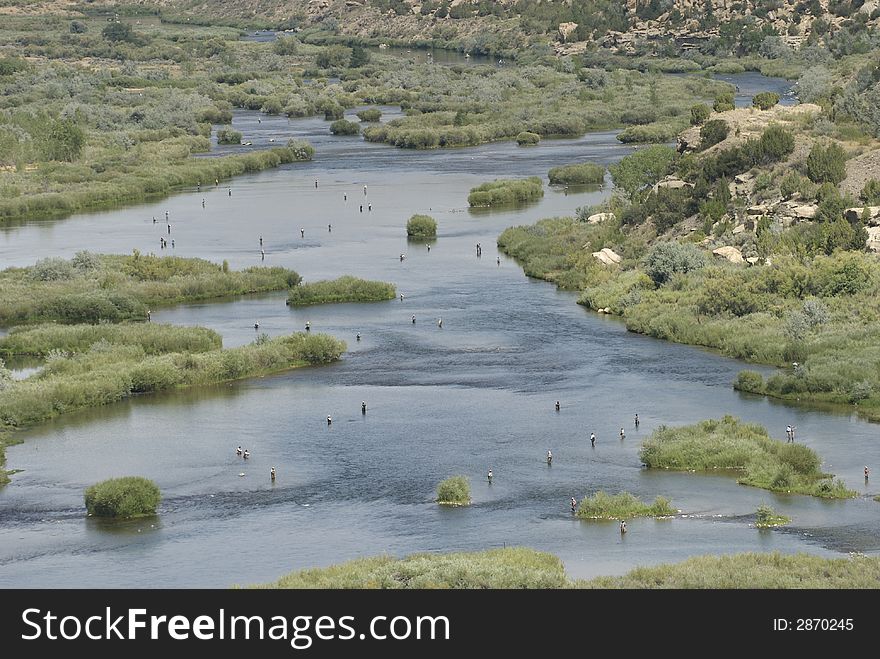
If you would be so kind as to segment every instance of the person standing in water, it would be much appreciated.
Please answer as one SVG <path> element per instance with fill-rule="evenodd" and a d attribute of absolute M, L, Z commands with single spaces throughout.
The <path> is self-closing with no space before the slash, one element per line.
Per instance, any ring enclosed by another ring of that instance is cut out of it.
<path fill-rule="evenodd" d="M 572 514 L 576 512 L 577 502 L 575 498 L 571 496 L 570 502 L 571 510 Z"/>
<path fill-rule="evenodd" d="M 639 425 L 639 417 L 637 413 L 636 412 L 634 419 L 634 424 L 637 429 Z"/>
<path fill-rule="evenodd" d="M 489 484 L 491 484 L 493 479 L 493 473 L 491 468 L 489 468 L 487 475 L 487 479 Z"/>
<path fill-rule="evenodd" d="M 627 523 L 623 520 L 620 521 L 620 527 L 619 525 L 621 535 L 625 534 L 627 531 L 626 524 Z"/>
<path fill-rule="evenodd" d="M 318 186 L 318 181 L 316 178 L 315 183 L 315 187 L 317 190 Z"/>
<path fill-rule="evenodd" d="M 259 244 L 261 248 L 263 245 L 263 238 L 261 234 L 259 237 Z"/>
<path fill-rule="evenodd" d="M 415 324 L 416 320 L 415 314 L 414 316 L 413 314 L 411 318 L 412 324 Z"/>
<path fill-rule="evenodd" d="M 347 193 L 344 193 L 344 201 L 347 201 Z"/>
<path fill-rule="evenodd" d="M 595 445 L 596 437 L 594 433 L 591 433 L 590 437 L 591 445 L 592 446 L 594 447 Z"/>
<path fill-rule="evenodd" d="M 332 232 L 332 225 L 330 224 L 328 224 L 328 233 L 331 232 Z"/>
<path fill-rule="evenodd" d="M 363 188 L 364 195 L 367 195 L 367 185 L 364 185 Z"/>
<path fill-rule="evenodd" d="M 400 300 L 403 301 L 404 299 L 404 294 L 402 293 L 400 293 Z"/>
<path fill-rule="evenodd" d="M 367 410 L 367 407 L 365 401 L 362 401 L 361 410 L 363 415 L 365 415 Z"/>
<path fill-rule="evenodd" d="M 359 207 L 359 212 L 363 213 L 363 206 L 362 203 Z"/>
<path fill-rule="evenodd" d="M 176 240 L 172 239 L 171 244 L 172 248 L 176 247 L 175 246 L 175 241 Z"/>
<path fill-rule="evenodd" d="M 868 483 L 869 477 L 869 470 L 868 466 L 864 466 L 864 479 L 866 484 Z"/>
<path fill-rule="evenodd" d="M 270 470 L 270 478 L 273 483 L 275 482 L 276 478 L 276 471 L 274 466 L 272 466 Z"/>
<path fill-rule="evenodd" d="M 442 318 L 438 318 L 438 327 L 441 328 L 442 328 Z"/>
<path fill-rule="evenodd" d="M 261 260 L 265 260 L 265 251 L 261 248 L 260 252 L 261 254 Z"/>
<path fill-rule="evenodd" d="M 250 457 L 250 453 L 248 449 L 245 449 L 242 456 L 244 459 L 248 459 Z"/>
<path fill-rule="evenodd" d="M 203 197 L 202 202 L 202 207 L 205 208 L 205 205 L 206 201 Z"/>
<path fill-rule="evenodd" d="M 625 435 L 624 428 L 621 427 L 620 429 L 619 436 L 620 434 L 620 439 L 623 440 L 625 439 Z"/>
<path fill-rule="evenodd" d="M 555 409 L 558 413 L 560 410 L 560 401 L 557 400 L 555 404 Z"/>
<path fill-rule="evenodd" d="M 356 340 L 359 341 L 361 340 L 361 334 L 358 332 L 356 336 Z"/>
<path fill-rule="evenodd" d="M 549 467 L 552 463 L 552 459 L 553 459 L 551 450 L 548 450 L 547 455 L 547 463 Z"/>
<path fill-rule="evenodd" d="M 171 225 L 169 222 L 167 225 L 167 232 L 170 236 L 171 230 Z"/>
<path fill-rule="evenodd" d="M 305 330 L 308 332 L 310 332 L 310 321 L 307 321 L 305 325 Z"/>
<path fill-rule="evenodd" d="M 368 212 L 371 212 L 372 210 L 372 205 L 370 202 L 368 205 Z"/>
<path fill-rule="evenodd" d="M 254 323 L 254 327 L 255 331 L 258 331 L 259 329 L 259 323 L 258 321 Z"/>
<path fill-rule="evenodd" d="M 304 228 L 301 228 L 301 237 L 304 238 Z"/>
<path fill-rule="evenodd" d="M 329 427 L 332 423 L 332 419 L 330 415 L 328 415 L 327 418 L 327 424 Z"/>
<path fill-rule="evenodd" d="M 228 196 L 231 197 L 231 188 L 232 187 L 228 188 Z"/>
<path fill-rule="evenodd" d="M 236 455 L 241 456 L 243 451 L 242 450 L 242 446 L 241 448 L 240 444 L 236 450 Z"/>
<path fill-rule="evenodd" d="M 147 321 L 150 322 L 151 322 L 151 311 L 149 310 L 148 309 L 146 313 L 147 317 Z"/>
<path fill-rule="evenodd" d="M 496 260 L 497 265 L 500 266 L 500 257 L 497 257 Z"/>

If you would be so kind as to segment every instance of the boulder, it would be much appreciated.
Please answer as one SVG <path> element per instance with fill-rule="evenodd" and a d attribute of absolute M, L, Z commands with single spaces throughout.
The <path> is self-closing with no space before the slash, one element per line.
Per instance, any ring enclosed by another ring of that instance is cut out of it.
<path fill-rule="evenodd" d="M 587 224 L 596 224 L 607 221 L 616 219 L 614 213 L 609 212 L 605 213 L 597 213 L 592 215 L 587 218 Z"/>
<path fill-rule="evenodd" d="M 795 217 L 801 219 L 814 219 L 818 211 L 818 207 L 815 205 L 800 205 L 791 209 Z"/>
<path fill-rule="evenodd" d="M 593 252 L 592 256 L 601 262 L 605 265 L 617 265 L 622 261 L 622 257 L 609 248 L 604 248 L 597 252 Z"/>
<path fill-rule="evenodd" d="M 748 263 L 748 264 L 753 266 L 758 264 L 760 262 L 760 258 L 758 257 L 749 257 L 744 260 Z"/>
<path fill-rule="evenodd" d="M 723 246 L 713 250 L 713 254 L 719 258 L 723 258 L 732 263 L 738 264 L 742 264 L 744 261 L 742 254 L 736 247 L 730 246 Z"/>
<path fill-rule="evenodd" d="M 880 252 L 880 227 L 873 226 L 866 229 L 868 236 L 866 243 L 866 247 L 872 251 L 876 252 Z"/>
<path fill-rule="evenodd" d="M 853 222 L 857 221 L 863 218 L 866 209 L 868 213 L 868 225 L 875 226 L 880 224 L 880 206 L 869 206 L 865 207 L 848 208 L 844 211 L 845 217 L 848 221 Z"/>
<path fill-rule="evenodd" d="M 578 24 L 574 22 L 560 23 L 558 29 L 560 40 L 564 42 L 568 41 L 569 37 L 577 30 Z"/>
<path fill-rule="evenodd" d="M 743 233 L 746 229 L 746 228 L 745 224 L 738 224 L 733 228 L 732 233 L 734 235 L 738 235 L 736 234 Z"/>
<path fill-rule="evenodd" d="M 747 214 L 756 216 L 765 215 L 769 212 L 769 207 L 765 204 L 761 204 L 747 208 Z"/>
<path fill-rule="evenodd" d="M 687 187 L 693 188 L 694 184 L 682 180 L 674 177 L 670 177 L 659 182 L 654 186 L 655 193 L 659 188 L 675 189 L 679 189 Z"/>

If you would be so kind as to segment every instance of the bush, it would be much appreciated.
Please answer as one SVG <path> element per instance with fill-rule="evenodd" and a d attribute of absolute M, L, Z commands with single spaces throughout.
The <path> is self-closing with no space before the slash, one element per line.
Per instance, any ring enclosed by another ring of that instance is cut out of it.
<path fill-rule="evenodd" d="M 674 242 L 661 242 L 654 245 L 649 252 L 645 260 L 645 271 L 657 286 L 664 284 L 676 273 L 685 273 L 702 268 L 706 265 L 706 258 L 704 253 L 694 245 Z"/>
<path fill-rule="evenodd" d="M 355 114 L 361 122 L 379 122 L 383 113 L 379 109 L 373 108 L 368 109 L 360 111 Z"/>
<path fill-rule="evenodd" d="M 299 48 L 299 43 L 297 39 L 293 37 L 285 37 L 277 37 L 273 45 L 273 50 L 277 55 L 288 56 L 297 55 Z"/>
<path fill-rule="evenodd" d="M 701 103 L 702 104 L 697 104 L 691 107 L 690 114 L 690 119 L 691 125 L 702 125 L 709 117 L 711 113 L 711 110 L 708 105 Z"/>
<path fill-rule="evenodd" d="M 756 528 L 770 528 L 784 525 L 792 521 L 787 516 L 781 515 L 776 513 L 773 508 L 766 504 L 760 504 L 756 511 Z"/>
<path fill-rule="evenodd" d="M 752 393 L 760 394 L 764 392 L 764 387 L 763 378 L 761 374 L 757 372 L 749 370 L 744 370 L 739 372 L 733 386 L 737 390 Z"/>
<path fill-rule="evenodd" d="M 761 110 L 768 110 L 774 106 L 779 102 L 780 98 L 779 94 L 772 92 L 762 92 L 755 95 L 752 102 L 754 107 L 758 108 Z"/>
<path fill-rule="evenodd" d="M 431 238 L 436 237 L 437 223 L 432 217 L 426 215 L 414 214 L 408 221 L 406 226 L 407 236 L 414 239 Z"/>
<path fill-rule="evenodd" d="M 129 518 L 155 515 L 157 507 L 161 499 L 161 494 L 158 487 L 150 480 L 140 477 L 124 477 L 106 480 L 91 486 L 85 490 L 84 499 L 89 516 L 116 518 Z"/>
<path fill-rule="evenodd" d="M 454 476 L 444 480 L 438 484 L 437 491 L 437 502 L 442 505 L 464 506 L 471 503 L 470 487 L 468 479 L 464 476 Z"/>
<path fill-rule="evenodd" d="M 370 53 L 361 46 L 355 45 L 352 49 L 349 61 L 349 66 L 352 68 L 359 68 L 365 66 L 370 60 Z"/>
<path fill-rule="evenodd" d="M 82 34 L 88 31 L 86 24 L 82 22 L 77 20 L 72 20 L 69 25 L 69 29 L 70 33 L 75 34 Z"/>
<path fill-rule="evenodd" d="M 229 126 L 218 130 L 217 137 L 218 144 L 240 144 L 242 139 L 242 133 L 233 129 Z"/>
<path fill-rule="evenodd" d="M 638 150 L 623 158 L 620 162 L 609 167 L 614 185 L 625 192 L 630 199 L 634 199 L 640 192 L 653 185 L 670 172 L 676 157 L 676 151 L 670 147 L 659 145 L 655 145 Z"/>
<path fill-rule="evenodd" d="M 768 160 L 772 162 L 778 161 L 792 153 L 795 145 L 794 137 L 791 133 L 780 126 L 776 125 L 771 125 L 763 132 L 759 142 L 760 152 L 763 160 Z"/>
<path fill-rule="evenodd" d="M 102 29 L 102 36 L 109 41 L 118 42 L 126 42 L 133 43 L 137 41 L 130 24 L 121 22 L 111 22 Z"/>
<path fill-rule="evenodd" d="M 722 112 L 735 109 L 734 98 L 734 91 L 726 91 L 716 95 L 713 106 L 714 112 Z"/>
<path fill-rule="evenodd" d="M 526 179 L 497 179 L 493 182 L 485 183 L 471 189 L 468 198 L 469 206 L 491 206 L 504 205 L 531 201 L 544 196 L 543 183 L 539 177 L 531 177 Z"/>
<path fill-rule="evenodd" d="M 702 125 L 700 132 L 700 149 L 704 150 L 726 139 L 729 133 L 729 128 L 727 124 L 724 120 L 711 120 Z"/>
<path fill-rule="evenodd" d="M 604 166 L 591 163 L 581 163 L 555 167 L 549 170 L 548 176 L 551 184 L 563 184 L 567 185 L 578 184 L 601 184 L 604 182 L 605 170 Z"/>
<path fill-rule="evenodd" d="M 535 145 L 539 143 L 541 138 L 539 134 L 526 131 L 524 131 L 519 133 L 516 137 L 517 144 L 521 146 L 530 145 Z"/>
<path fill-rule="evenodd" d="M 352 122 L 345 119 L 338 119 L 340 120 L 333 121 L 330 126 L 330 132 L 335 135 L 341 135 L 346 136 L 359 135 L 360 131 L 360 127 L 358 123 Z"/>
<path fill-rule="evenodd" d="M 865 203 L 871 205 L 880 205 L 880 180 L 875 179 L 871 179 L 864 186 L 860 194 L 860 199 Z"/>
<path fill-rule="evenodd" d="M 291 306 L 299 306 L 329 303 L 354 302 L 369 302 L 389 300 L 396 298 L 396 290 L 393 284 L 379 281 L 370 281 L 348 276 L 344 276 L 334 280 L 327 280 L 304 284 L 293 287 L 289 293 L 287 304 Z"/>
<path fill-rule="evenodd" d="M 845 179 L 846 173 L 845 165 L 846 155 L 843 149 L 836 143 L 830 143 L 826 144 L 816 143 L 812 148 L 807 159 L 807 176 L 815 183 L 830 183 L 837 185 Z"/>
<path fill-rule="evenodd" d="M 328 68 L 345 67 L 349 65 L 351 60 L 351 53 L 350 49 L 343 46 L 329 46 L 317 54 L 315 60 L 316 66 L 323 69 Z"/>

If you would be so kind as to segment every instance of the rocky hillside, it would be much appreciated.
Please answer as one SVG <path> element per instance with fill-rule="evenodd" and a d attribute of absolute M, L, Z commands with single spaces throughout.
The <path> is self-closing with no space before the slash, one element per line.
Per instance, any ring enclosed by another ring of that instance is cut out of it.
<path fill-rule="evenodd" d="M 776 36 L 784 46 L 795 47 L 810 39 L 822 40 L 844 30 L 854 36 L 880 23 L 880 0 L 624 0 L 503 0 L 491 2 L 487 0 L 135 0 L 128 3 L 160 7 L 163 11 L 200 20 L 207 18 L 291 28 L 325 27 L 329 32 L 365 38 L 470 42 L 476 50 L 514 48 L 533 42 L 554 43 L 558 52 L 568 53 L 583 50 L 588 42 L 596 42 L 615 52 L 636 53 L 674 46 L 679 49 L 702 49 L 736 51 L 738 55 L 757 51 L 766 36 Z"/>

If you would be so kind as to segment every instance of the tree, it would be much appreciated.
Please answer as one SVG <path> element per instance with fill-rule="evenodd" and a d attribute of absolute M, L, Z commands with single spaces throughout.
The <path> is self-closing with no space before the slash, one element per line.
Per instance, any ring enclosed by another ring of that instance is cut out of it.
<path fill-rule="evenodd" d="M 78 158 L 82 151 L 85 141 L 85 135 L 82 129 L 71 119 L 53 121 L 46 137 L 44 153 L 47 160 L 66 161 L 72 161 Z"/>
<path fill-rule="evenodd" d="M 777 104 L 780 98 L 779 94 L 772 92 L 762 92 L 755 95 L 752 100 L 753 106 L 763 110 L 768 110 Z"/>
<path fill-rule="evenodd" d="M 115 42 L 128 42 L 132 43 L 137 40 L 129 23 L 113 22 L 103 28 L 102 35 L 105 39 Z"/>
<path fill-rule="evenodd" d="M 726 91 L 718 94 L 715 98 L 713 108 L 715 112 L 722 112 L 732 110 L 735 108 L 734 99 L 734 91 Z"/>
<path fill-rule="evenodd" d="M 711 110 L 708 105 L 702 103 L 692 106 L 690 111 L 691 115 L 691 125 L 702 125 L 707 120 L 711 113 Z"/>
<path fill-rule="evenodd" d="M 700 134 L 700 149 L 706 149 L 722 141 L 727 138 L 729 132 L 729 128 L 726 122 L 722 120 L 712 120 L 707 122 L 701 127 Z"/>
<path fill-rule="evenodd" d="M 846 170 L 845 165 L 846 155 L 843 149 L 836 143 L 830 143 L 826 145 L 817 142 L 812 148 L 807 159 L 807 175 L 814 183 L 823 183 L 828 182 L 837 185 L 846 178 Z"/>
<path fill-rule="evenodd" d="M 676 150 L 664 145 L 653 145 L 635 152 L 625 157 L 618 163 L 609 167 L 614 185 L 625 193 L 633 201 L 642 190 L 653 185 L 669 172 L 676 158 Z"/>
<path fill-rule="evenodd" d="M 354 45 L 351 52 L 349 67 L 354 68 L 358 68 L 367 64 L 370 60 L 370 53 L 360 45 Z"/>
<path fill-rule="evenodd" d="M 793 135 L 779 125 L 771 125 L 763 133 L 759 141 L 759 145 L 762 159 L 776 162 L 789 155 L 794 151 L 795 141 Z"/>

